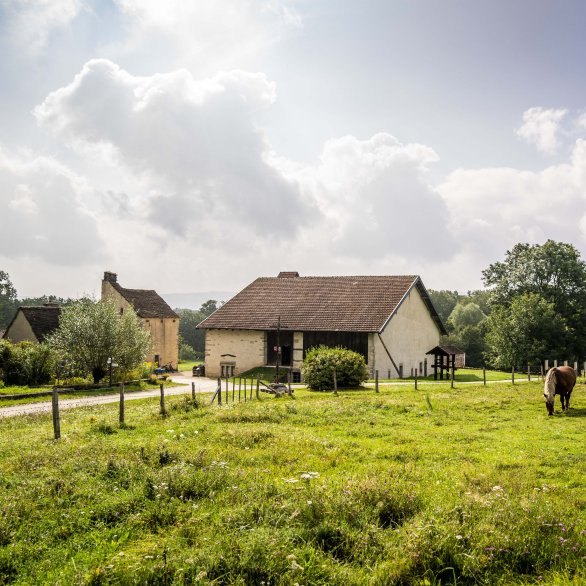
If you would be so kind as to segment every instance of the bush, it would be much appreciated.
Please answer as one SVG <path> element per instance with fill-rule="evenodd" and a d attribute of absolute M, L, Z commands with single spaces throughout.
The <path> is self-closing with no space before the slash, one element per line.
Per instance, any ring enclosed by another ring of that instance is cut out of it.
<path fill-rule="evenodd" d="M 45 344 L 34 344 L 30 342 L 22 342 L 14 344 L 7 340 L 0 340 L 0 378 L 8 385 L 27 385 L 32 386 L 49 383 L 55 368 L 55 353 Z"/>
<path fill-rule="evenodd" d="M 334 386 L 334 370 L 335 370 L 338 387 L 355 387 L 360 385 L 368 379 L 368 372 L 363 356 L 353 351 L 340 347 L 333 348 L 324 346 L 310 349 L 307 353 L 302 368 L 304 380 L 308 387 L 313 390 L 332 390 Z"/>

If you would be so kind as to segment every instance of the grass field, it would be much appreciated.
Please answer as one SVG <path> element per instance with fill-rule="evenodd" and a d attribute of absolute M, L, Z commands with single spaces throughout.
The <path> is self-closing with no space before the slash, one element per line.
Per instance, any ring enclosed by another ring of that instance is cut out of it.
<path fill-rule="evenodd" d="M 160 418 L 157 400 L 133 402 L 126 407 L 127 428 L 117 427 L 117 405 L 63 411 L 61 425 L 62 439 L 54 442 L 49 414 L 0 420 L 0 584 L 342 584 L 346 585 L 437 584 L 586 584 L 586 500 L 585 465 L 586 398 L 581 384 L 574 393 L 572 410 L 547 418 L 540 384 L 436 385 L 421 384 L 418 392 L 406 386 L 382 386 L 379 395 L 372 390 L 341 391 L 339 396 L 297 390 L 295 399 L 263 396 L 261 401 L 218 407 L 202 397 L 195 405 L 184 397 L 168 397 L 168 417 Z"/>

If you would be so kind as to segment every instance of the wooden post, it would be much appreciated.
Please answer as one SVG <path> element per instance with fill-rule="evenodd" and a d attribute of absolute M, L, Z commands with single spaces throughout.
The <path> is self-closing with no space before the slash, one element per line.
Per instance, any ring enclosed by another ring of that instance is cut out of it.
<path fill-rule="evenodd" d="M 378 393 L 379 393 L 379 375 L 378 370 L 375 370 L 375 392 Z"/>
<path fill-rule="evenodd" d="M 60 418 L 59 414 L 58 393 L 58 389 L 54 387 L 52 397 L 52 413 L 54 433 L 54 439 L 60 439 Z"/>
<path fill-rule="evenodd" d="M 514 386 L 515 382 L 515 374 L 514 365 L 511 369 L 512 379 L 512 383 Z"/>
<path fill-rule="evenodd" d="M 450 377 L 451 381 L 451 388 L 454 388 L 454 384 L 455 372 L 454 366 L 452 366 L 451 375 Z M 448 371 L 449 373 L 449 370 Z"/>
<path fill-rule="evenodd" d="M 253 387 L 254 379 L 251 379 L 250 384 L 250 400 L 252 400 L 253 396 Z"/>
<path fill-rule="evenodd" d="M 257 400 L 260 399 L 260 373 L 257 373 L 256 384 L 256 398 Z"/>
<path fill-rule="evenodd" d="M 160 413 L 163 417 L 164 416 L 166 415 L 165 402 L 164 389 L 164 385 L 162 382 L 160 385 Z"/>
<path fill-rule="evenodd" d="M 564 362 L 564 366 L 568 366 L 568 362 L 566 359 Z"/>
<path fill-rule="evenodd" d="M 558 362 L 556 358 L 554 361 L 554 368 L 557 368 L 558 364 Z"/>
<path fill-rule="evenodd" d="M 485 387 L 486 385 L 486 367 L 483 367 L 483 383 Z"/>
<path fill-rule="evenodd" d="M 388 380 L 392 379 L 391 378 L 391 371 L 392 370 L 388 369 Z"/>
<path fill-rule="evenodd" d="M 414 372 L 415 382 L 415 390 L 419 389 L 418 388 L 418 371 L 416 368 Z"/>
<path fill-rule="evenodd" d="M 218 405 L 222 406 L 222 382 L 221 377 L 218 377 L 217 382 L 217 391 L 218 401 Z"/>
<path fill-rule="evenodd" d="M 236 383 L 236 379 L 237 378 L 233 377 L 232 395 L 232 400 L 234 404 L 235 401 L 235 393 Z"/>
<path fill-rule="evenodd" d="M 192 399 L 195 403 L 195 384 L 192 380 L 191 386 L 192 394 Z"/>
<path fill-rule="evenodd" d="M 528 382 L 531 382 L 531 368 L 530 364 L 528 364 L 527 369 L 528 378 Z"/>
<path fill-rule="evenodd" d="M 292 390 L 291 386 L 292 380 L 292 368 L 290 368 L 288 374 L 288 393 L 290 397 L 292 394 Z"/>
<path fill-rule="evenodd" d="M 337 380 L 336 371 L 334 368 L 333 373 L 333 377 L 334 391 L 334 395 L 337 396 L 338 396 L 337 384 Z"/>
<path fill-rule="evenodd" d="M 227 375 L 226 376 L 225 382 L 226 384 L 226 404 L 230 403 L 229 402 L 229 379 Z"/>
<path fill-rule="evenodd" d="M 547 373 L 549 369 L 549 361 L 547 358 L 544 362 L 544 373 Z"/>
<path fill-rule="evenodd" d="M 124 426 L 125 422 L 125 418 L 124 391 L 124 384 L 122 381 L 120 384 L 120 401 L 119 416 L 119 420 L 120 426 Z"/>
<path fill-rule="evenodd" d="M 244 385 L 243 389 L 244 393 L 244 402 L 248 401 L 247 400 L 247 380 L 248 379 L 244 378 Z"/>
<path fill-rule="evenodd" d="M 242 377 L 239 377 L 238 397 L 238 401 L 241 402 L 241 395 L 242 381 Z"/>
<path fill-rule="evenodd" d="M 577 361 L 574 361 L 574 369 L 576 372 L 578 376 L 579 371 L 578 370 L 578 365 Z"/>

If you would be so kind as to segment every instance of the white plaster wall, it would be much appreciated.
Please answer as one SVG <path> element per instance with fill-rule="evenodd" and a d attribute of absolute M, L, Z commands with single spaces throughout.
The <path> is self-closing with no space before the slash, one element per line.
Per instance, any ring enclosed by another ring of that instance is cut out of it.
<path fill-rule="evenodd" d="M 235 375 L 244 372 L 252 368 L 266 365 L 266 336 L 264 331 L 209 329 L 205 331 L 205 364 L 206 376 L 217 377 L 221 375 L 221 362 L 235 363 Z M 222 357 L 228 353 L 236 357 L 227 356 Z"/>
<path fill-rule="evenodd" d="M 440 343 L 440 331 L 431 316 L 418 290 L 414 287 L 406 297 L 381 334 L 382 339 L 398 367 L 403 363 L 403 376 L 410 376 L 412 369 L 419 369 L 427 357 L 425 353 Z M 390 368 L 392 377 L 398 376 L 398 372 L 394 367 L 378 335 L 372 334 L 372 343 L 369 337 L 369 351 L 371 343 L 374 350 L 374 364 L 368 364 L 373 371 L 377 369 L 379 373 L 379 378 L 386 378 Z"/>

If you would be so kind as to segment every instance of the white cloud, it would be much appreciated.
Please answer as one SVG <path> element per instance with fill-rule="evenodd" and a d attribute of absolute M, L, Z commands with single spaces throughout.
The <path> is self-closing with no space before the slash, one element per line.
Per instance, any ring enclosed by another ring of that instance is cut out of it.
<path fill-rule="evenodd" d="M 0 207 L 3 211 L 0 235 L 0 248 L 3 256 L 14 258 L 31 257 L 59 265 L 71 265 L 99 259 L 102 242 L 95 219 L 87 210 L 80 194 L 83 188 L 75 176 L 67 169 L 52 159 L 33 155 L 29 152 L 10 157 L 0 148 Z"/>
<path fill-rule="evenodd" d="M 519 242 L 541 243 L 549 238 L 577 243 L 586 241 L 575 219 L 586 208 L 586 141 L 578 139 L 575 144 L 570 161 L 564 164 L 549 166 L 538 172 L 523 171 L 512 168 L 492 168 L 472 170 L 456 170 L 437 188 L 448 205 L 451 221 L 451 228 L 456 237 L 472 251 L 481 263 L 479 270 L 503 255 L 504 250 Z"/>
<path fill-rule="evenodd" d="M 191 232 L 204 233 L 215 242 L 225 241 L 224 227 L 246 226 L 243 246 L 252 245 L 253 241 L 277 232 L 286 240 L 292 237 L 298 225 L 309 220 L 308 207 L 295 184 L 284 177 L 265 156 L 268 146 L 266 138 L 255 122 L 256 112 L 275 101 L 275 87 L 264 75 L 237 71 L 220 73 L 211 78 L 196 81 L 186 70 L 147 77 L 134 77 L 106 59 L 88 62 L 69 85 L 51 93 L 35 111 L 39 123 L 77 149 L 89 149 L 93 156 L 100 153 L 120 166 L 132 170 L 147 190 L 141 197 L 147 207 L 147 216 L 157 224 L 163 216 L 169 231 L 186 235 Z M 251 230 L 258 235 L 250 239 Z"/>
<path fill-rule="evenodd" d="M 524 112 L 523 117 L 523 125 L 515 133 L 527 142 L 536 146 L 539 151 L 545 154 L 553 155 L 557 152 L 560 146 L 559 136 L 561 131 L 561 122 L 568 112 L 566 109 L 546 109 L 539 107 L 533 107 Z"/>
<path fill-rule="evenodd" d="M 37 55 L 47 44 L 50 36 L 71 23 L 78 14 L 82 8 L 82 0 L 0 0 L 0 15 L 5 17 L 4 27 L 12 42 L 18 45 L 18 49 L 32 55 Z"/>
<path fill-rule="evenodd" d="M 209 73 L 221 69 L 242 66 L 250 58 L 259 54 L 273 43 L 299 29 L 303 20 L 291 0 L 215 0 L 211 2 L 186 2 L 182 0 L 114 0 L 120 11 L 126 16 L 129 27 L 129 35 L 125 41 L 126 51 L 140 50 L 146 46 L 156 47 L 159 52 L 181 56 L 181 63 Z"/>

